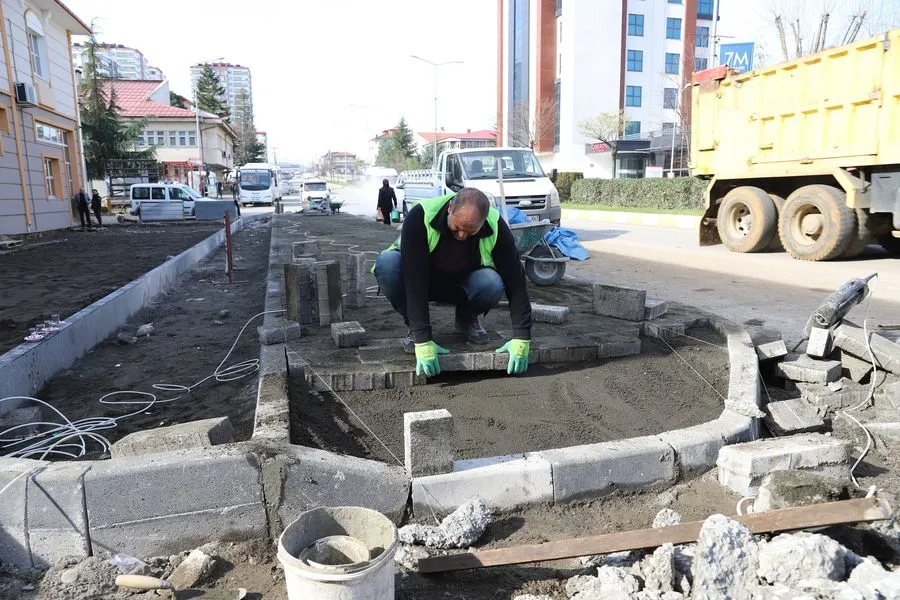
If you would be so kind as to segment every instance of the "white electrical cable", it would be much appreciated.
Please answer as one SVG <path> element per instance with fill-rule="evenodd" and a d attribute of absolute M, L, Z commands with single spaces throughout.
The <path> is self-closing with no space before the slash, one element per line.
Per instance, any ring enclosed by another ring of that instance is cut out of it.
<path fill-rule="evenodd" d="M 49 455 L 75 459 L 84 457 L 88 450 L 87 442 L 94 442 L 103 454 L 110 450 L 110 442 L 97 432 L 117 428 L 120 421 L 145 412 L 154 405 L 170 403 L 182 398 L 200 385 L 212 379 L 218 382 L 229 382 L 239 380 L 259 371 L 259 358 L 252 359 L 225 366 L 244 332 L 253 320 L 266 314 L 284 313 L 284 309 L 260 312 L 253 316 L 244 324 L 226 355 L 211 374 L 189 386 L 167 383 L 152 384 L 152 388 L 158 392 L 172 392 L 180 394 L 171 398 L 161 399 L 154 393 L 135 390 L 123 390 L 107 393 L 99 398 L 99 402 L 106 405 L 139 406 L 137 410 L 118 417 L 89 417 L 73 421 L 69 420 L 63 413 L 45 401 L 33 397 L 17 396 L 0 399 L 0 403 L 19 400 L 38 403 L 56 413 L 63 422 L 45 421 L 23 424 L 0 431 L 0 455 L 16 458 L 27 458 L 36 457 L 43 460 Z M 25 438 L 9 436 L 14 430 L 40 428 L 46 428 Z M 112 399 L 127 395 L 130 399 Z"/>

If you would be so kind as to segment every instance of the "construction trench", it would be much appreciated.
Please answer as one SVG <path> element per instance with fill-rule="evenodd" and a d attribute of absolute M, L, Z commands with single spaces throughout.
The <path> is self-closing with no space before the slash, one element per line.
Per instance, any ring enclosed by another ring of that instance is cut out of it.
<path fill-rule="evenodd" d="M 40 346 L 53 344 L 54 337 L 0 357 L 0 381 L 31 381 L 0 396 L 38 396 L 75 421 L 97 415 L 96 397 L 118 390 L 152 391 L 170 402 L 104 407 L 107 417 L 136 412 L 116 430 L 98 431 L 112 444 L 90 449 L 78 460 L 0 458 L 0 555 L 0 598 L 129 597 L 112 583 L 119 569 L 102 561 L 115 553 L 145 559 L 149 574 L 171 578 L 189 550 L 198 547 L 220 567 L 191 582 L 211 598 L 231 585 L 274 598 L 287 597 L 272 543 L 303 511 L 325 506 L 373 507 L 399 524 L 428 525 L 462 507 L 491 512 L 486 531 L 459 547 L 496 548 L 649 527 L 661 508 L 679 511 L 664 525 L 764 506 L 742 498 L 762 496 L 772 509 L 866 495 L 848 481 L 851 475 L 889 496 L 900 491 L 888 447 L 900 436 L 900 345 L 889 336 L 870 337 L 875 369 L 867 368 L 865 336 L 845 320 L 805 354 L 789 354 L 778 332 L 739 327 L 714 315 L 647 297 L 646 292 L 568 277 L 554 287 L 529 287 L 535 308 L 531 368 L 524 378 L 507 377 L 503 356 L 492 352 L 510 336 L 505 306 L 492 310 L 484 321 L 492 340 L 485 348 L 469 345 L 452 332 L 452 308 L 437 306 L 432 311 L 436 339 L 453 351 L 442 364 L 444 374 L 428 382 L 414 375 L 414 363 L 399 347 L 405 331 L 369 273 L 376 254 L 394 240 L 397 231 L 350 216 L 277 215 L 235 227 L 236 283 L 223 286 L 220 240 L 211 240 L 190 265 L 157 280 L 125 309 L 103 317 L 107 332 L 86 350 L 55 343 L 54 354 L 71 352 L 65 366 L 49 376 L 38 367 Z M 723 520 L 701 530 L 700 544 L 660 545 L 659 549 L 434 576 L 416 574 L 416 559 L 460 551 L 404 543 L 398 552 L 397 595 L 404 598 L 614 597 L 618 598 L 746 597 L 721 591 L 743 586 L 765 597 L 837 597 L 841 587 L 874 598 L 898 583 L 890 572 L 900 540 L 893 520 L 835 530 L 834 537 L 786 535 L 759 544 L 733 521 Z M 815 575 L 800 581 L 804 566 L 785 559 L 799 549 L 820 559 Z M 746 552 L 733 566 L 717 549 L 722 540 L 740 541 Z M 768 473 L 787 468 L 821 480 L 786 483 Z M 153 383 L 189 385 L 215 374 L 188 392 L 153 389 Z M 152 318 L 156 332 L 131 342 L 132 332 Z M 117 300 L 105 298 L 83 315 L 87 317 Z M 716 580 L 706 563 L 722 567 L 726 580 Z M 417 540 L 413 530 L 401 529 L 401 542 Z"/>

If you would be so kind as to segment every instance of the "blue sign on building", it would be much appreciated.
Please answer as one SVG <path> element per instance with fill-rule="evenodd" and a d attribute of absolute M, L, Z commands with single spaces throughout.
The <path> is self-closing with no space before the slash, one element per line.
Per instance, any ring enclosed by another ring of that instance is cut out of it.
<path fill-rule="evenodd" d="M 726 65 L 737 73 L 741 73 L 752 70 L 753 66 L 754 43 L 748 43 L 721 44 L 719 54 L 719 65 Z"/>

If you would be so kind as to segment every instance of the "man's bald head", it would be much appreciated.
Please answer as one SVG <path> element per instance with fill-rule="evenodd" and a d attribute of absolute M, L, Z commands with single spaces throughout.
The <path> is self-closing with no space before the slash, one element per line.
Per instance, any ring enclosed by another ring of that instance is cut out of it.
<path fill-rule="evenodd" d="M 464 188 L 454 196 L 448 209 L 448 227 L 456 239 L 464 240 L 477 234 L 483 226 L 488 215 L 490 207 L 490 201 L 484 193 L 474 188 Z"/>

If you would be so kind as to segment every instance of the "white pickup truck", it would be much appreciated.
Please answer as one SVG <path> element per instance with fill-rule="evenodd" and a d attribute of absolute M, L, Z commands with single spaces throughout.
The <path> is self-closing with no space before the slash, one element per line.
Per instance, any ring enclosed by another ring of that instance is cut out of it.
<path fill-rule="evenodd" d="M 403 191 L 403 215 L 420 200 L 435 197 L 454 192 L 466 187 L 476 188 L 499 200 L 501 195 L 498 169 L 502 172 L 503 188 L 506 205 L 518 208 L 534 221 L 548 220 L 558 227 L 561 217 L 559 194 L 554 184 L 556 173 L 555 168 L 548 178 L 534 154 L 529 148 L 476 148 L 449 150 L 440 153 L 437 171 L 428 170 L 408 171 L 400 174 L 396 187 Z"/>

